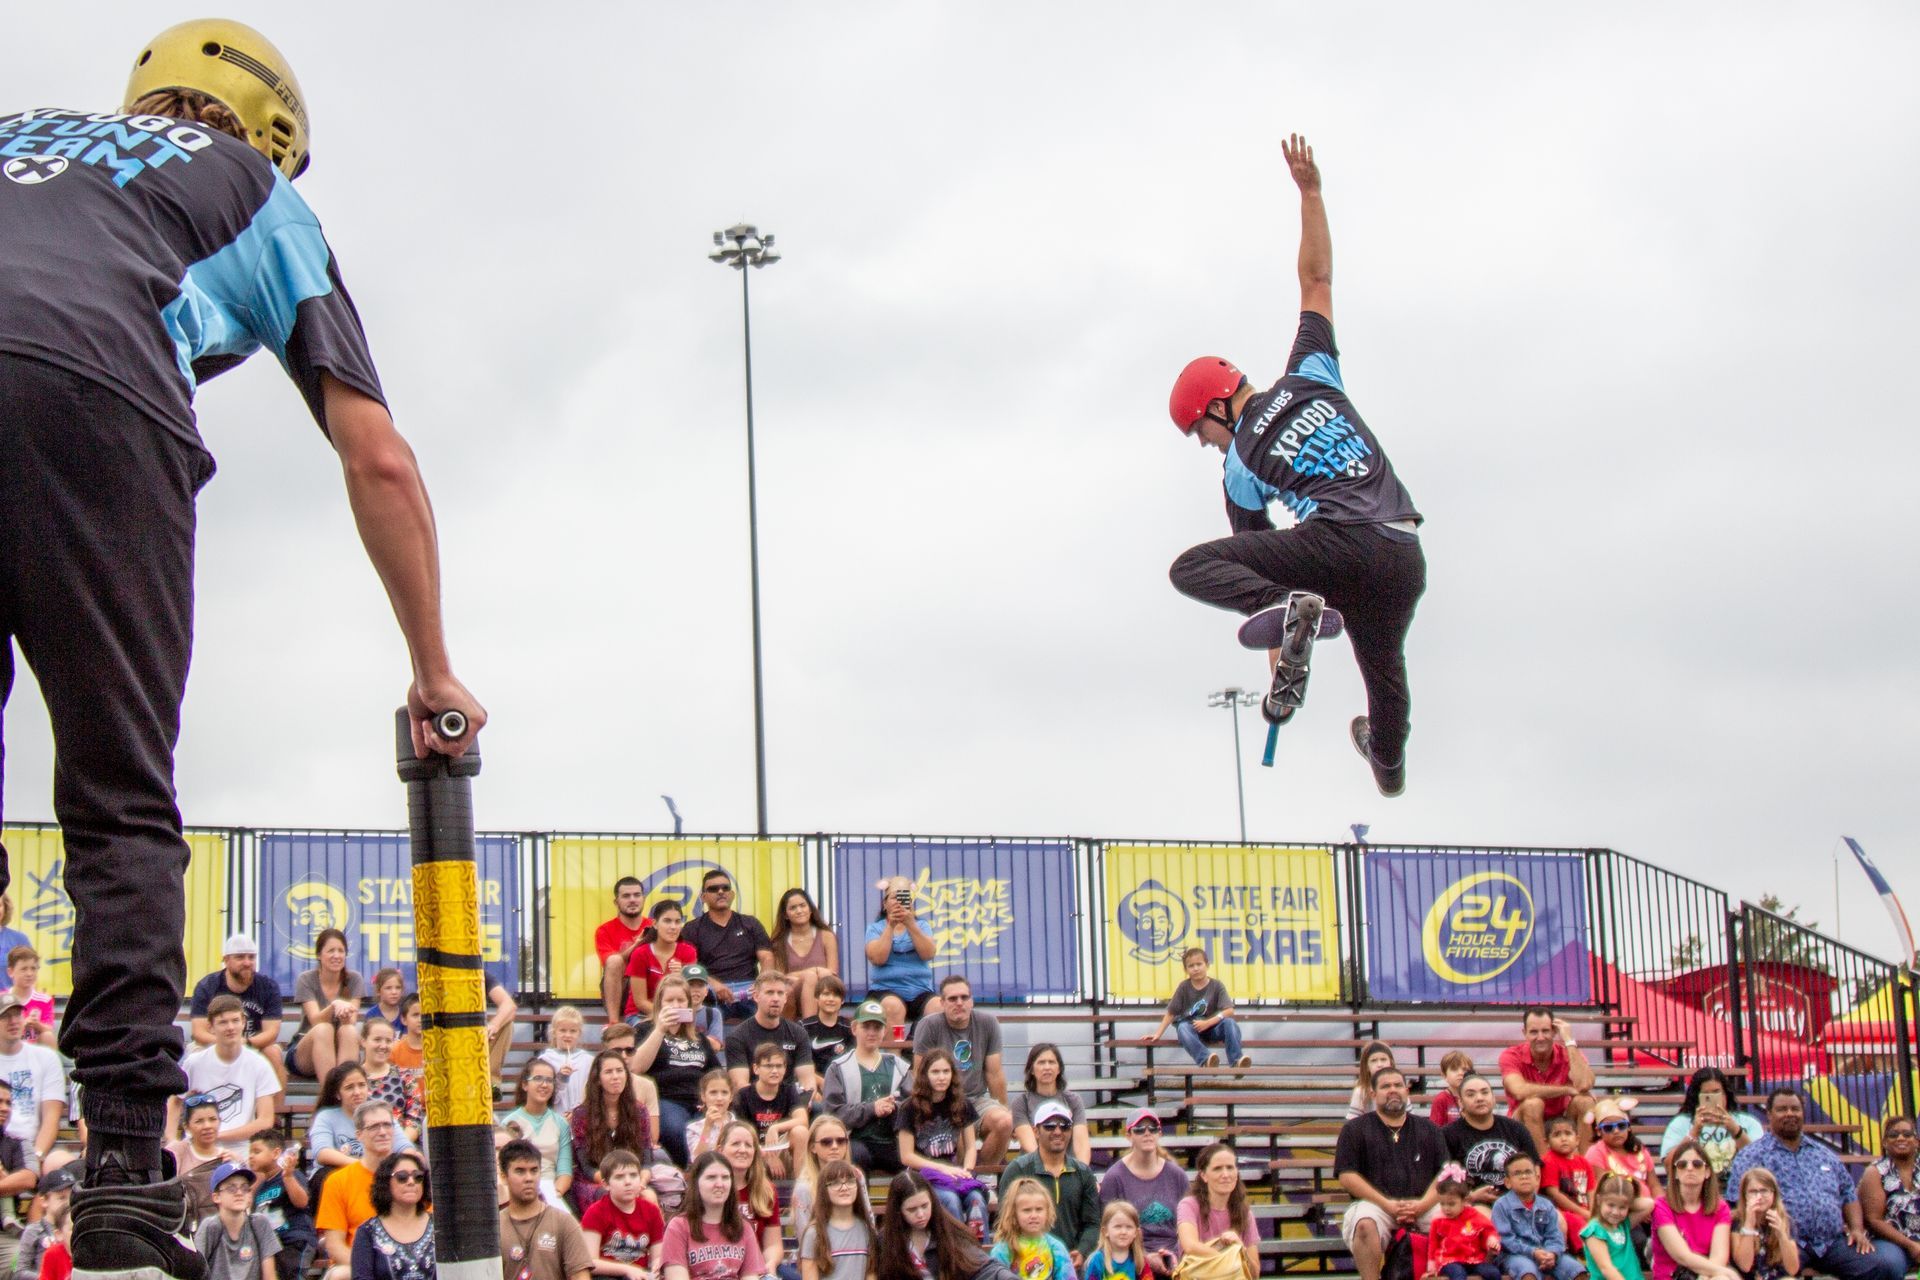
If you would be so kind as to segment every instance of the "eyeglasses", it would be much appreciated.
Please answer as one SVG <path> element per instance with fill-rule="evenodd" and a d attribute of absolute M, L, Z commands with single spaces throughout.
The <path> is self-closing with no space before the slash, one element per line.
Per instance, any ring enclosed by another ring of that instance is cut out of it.
<path fill-rule="evenodd" d="M 420 1171 L 404 1170 L 397 1170 L 391 1176 L 391 1180 L 396 1183 L 407 1184 L 424 1184 L 426 1180 L 426 1174 Z"/>
<path fill-rule="evenodd" d="M 1696 1158 L 1690 1158 L 1675 1161 L 1673 1166 L 1676 1170 L 1695 1169 L 1705 1169 L 1709 1167 L 1706 1161 Z"/>
<path fill-rule="evenodd" d="M 1596 1132 L 1609 1133 L 1623 1132 L 1631 1128 L 1630 1121 L 1622 1120 L 1602 1122 L 1595 1124 Z"/>
<path fill-rule="evenodd" d="M 527 1082 L 529 1086 L 536 1085 L 546 1085 L 550 1087 L 555 1084 L 555 1077 L 544 1075 L 529 1076 Z"/>

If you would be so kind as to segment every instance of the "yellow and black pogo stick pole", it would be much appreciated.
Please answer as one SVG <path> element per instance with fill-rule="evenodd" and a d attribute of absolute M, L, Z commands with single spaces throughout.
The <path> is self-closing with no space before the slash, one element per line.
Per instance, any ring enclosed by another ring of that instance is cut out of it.
<path fill-rule="evenodd" d="M 418 983 L 422 1011 L 428 1156 L 433 1169 L 436 1264 L 440 1280 L 500 1280 L 499 1232 L 493 1138 L 493 1094 L 489 1056 L 471 782 L 482 766 L 476 741 L 459 759 L 431 753 L 425 760 L 414 756 L 407 710 L 396 712 L 398 772 L 408 791 Z M 458 738 L 467 730 L 466 717 L 453 710 L 441 713 L 434 726 L 444 738 Z"/>

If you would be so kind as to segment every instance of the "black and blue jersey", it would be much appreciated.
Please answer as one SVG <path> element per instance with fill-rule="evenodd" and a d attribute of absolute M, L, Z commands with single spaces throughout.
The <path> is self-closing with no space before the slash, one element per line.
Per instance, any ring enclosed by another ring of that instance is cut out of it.
<path fill-rule="evenodd" d="M 104 385 L 194 445 L 200 444 L 191 403 L 197 385 L 265 347 L 278 358 L 323 427 L 321 371 L 372 397 L 384 400 L 363 330 L 316 218 L 275 165 L 240 139 L 167 117 L 36 109 L 0 118 L 0 351 L 49 363 Z"/>
<path fill-rule="evenodd" d="M 1251 397 L 1235 425 L 1233 442 L 1226 455 L 1224 483 L 1230 522 L 1236 532 L 1273 528 L 1267 507 L 1277 500 L 1300 522 L 1321 520 L 1342 525 L 1422 520 L 1373 434 L 1345 394 L 1331 320 L 1317 312 L 1302 312 L 1299 331 L 1284 375 L 1267 391 Z"/>

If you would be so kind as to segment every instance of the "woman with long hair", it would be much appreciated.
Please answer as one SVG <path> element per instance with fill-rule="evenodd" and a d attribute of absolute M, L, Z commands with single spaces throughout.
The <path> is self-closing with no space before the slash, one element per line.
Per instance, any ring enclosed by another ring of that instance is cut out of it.
<path fill-rule="evenodd" d="M 1372 1093 L 1374 1074 L 1381 1069 L 1396 1065 L 1391 1047 L 1383 1041 L 1375 1040 L 1365 1043 L 1359 1055 L 1358 1077 L 1348 1104 L 1346 1119 L 1353 1120 L 1374 1110 Z"/>
<path fill-rule="evenodd" d="M 1743 1175 L 1736 1189 L 1730 1255 L 1734 1267 L 1753 1280 L 1779 1280 L 1799 1274 L 1800 1262 L 1793 1224 L 1782 1199 L 1779 1184 L 1770 1170 L 1756 1164 Z"/>
<path fill-rule="evenodd" d="M 965 1092 L 953 1054 L 937 1047 L 916 1056 L 911 1092 L 894 1117 L 901 1164 L 923 1173 L 948 1212 L 983 1230 L 988 1214 L 986 1188 L 973 1174 L 978 1154 L 977 1115 Z"/>
<path fill-rule="evenodd" d="M 1179 1238 L 1174 1206 L 1187 1194 L 1188 1182 L 1176 1163 L 1166 1157 L 1159 1146 L 1163 1123 L 1151 1109 L 1139 1108 L 1129 1118 L 1125 1127 L 1130 1146 L 1125 1154 L 1108 1167 L 1100 1182 L 1100 1198 L 1103 1204 L 1125 1201 L 1138 1211 L 1148 1263 L 1157 1277 L 1170 1276 L 1179 1258 Z"/>
<path fill-rule="evenodd" d="M 649 1075 L 657 1089 L 659 1110 L 658 1139 L 676 1165 L 685 1167 L 689 1162 L 685 1136 L 689 1124 L 701 1110 L 700 1083 L 703 1076 L 722 1065 L 710 1042 L 695 1026 L 688 984 L 679 974 L 672 974 L 662 979 L 654 992 L 655 1016 L 636 1045 L 631 1058 L 631 1070 Z"/>
<path fill-rule="evenodd" d="M 1868 1233 L 1876 1237 L 1874 1248 L 1890 1270 L 1894 1262 L 1911 1271 L 1920 1261 L 1920 1175 L 1920 1144 L 1914 1116 L 1902 1114 L 1889 1117 L 1882 1123 L 1882 1156 L 1862 1172 L 1856 1187 Z"/>
<path fill-rule="evenodd" d="M 790 980 L 790 991 L 785 1016 L 797 1020 L 815 1017 L 817 1013 L 816 989 L 820 978 L 839 975 L 839 942 L 829 923 L 824 920 L 817 905 L 805 889 L 796 887 L 789 890 L 781 897 L 770 941 L 774 968 L 787 974 Z"/>
<path fill-rule="evenodd" d="M 397 1038 L 392 1023 L 382 1017 L 368 1019 L 363 1032 L 363 1065 L 370 1087 L 370 1098 L 387 1103 L 393 1109 L 398 1131 L 416 1143 L 420 1140 L 425 1113 L 421 1071 L 396 1067 L 391 1060 Z"/>
<path fill-rule="evenodd" d="M 741 1212 L 753 1229 L 765 1269 L 772 1276 L 785 1256 L 776 1190 L 760 1151 L 756 1127 L 749 1121 L 735 1120 L 722 1131 L 717 1150 L 732 1170 Z"/>
<path fill-rule="evenodd" d="M 817 1209 L 810 1230 L 796 1241 L 802 1280 L 835 1280 L 850 1272 L 861 1280 L 871 1275 L 877 1233 L 867 1193 L 866 1175 L 845 1159 L 835 1159 L 819 1170 L 815 1178 L 814 1197 Z"/>
<path fill-rule="evenodd" d="M 768 1280 L 774 1269 L 760 1254 L 755 1231 L 743 1220 L 735 1191 L 734 1170 L 719 1152 L 710 1151 L 695 1159 L 688 1175 L 688 1192 L 682 1211 L 668 1224 L 661 1254 L 664 1280 L 693 1280 L 693 1253 L 700 1254 L 700 1280 Z"/>
<path fill-rule="evenodd" d="M 681 941 L 686 919 L 679 901 L 664 897 L 651 908 L 652 928 L 643 935 L 642 945 L 636 948 L 629 962 L 627 1011 L 648 1018 L 653 1018 L 655 997 L 661 980 L 697 962 L 697 950 L 689 943 Z"/>
<path fill-rule="evenodd" d="M 1740 1280 L 1740 1274 L 1730 1263 L 1731 1214 L 1723 1199 L 1706 1150 L 1699 1142 L 1686 1139 L 1665 1155 L 1666 1192 L 1650 1212 L 1653 1241 L 1650 1253 L 1653 1280 L 1673 1280 L 1678 1273 L 1692 1280 Z"/>
<path fill-rule="evenodd" d="M 568 1116 L 576 1173 L 568 1195 L 577 1212 L 583 1212 L 607 1193 L 598 1171 L 602 1160 L 615 1149 L 630 1151 L 641 1160 L 642 1194 L 647 1194 L 646 1188 L 657 1131 L 657 1118 L 644 1108 L 635 1092 L 624 1054 L 618 1049 L 603 1050 L 593 1058 L 587 1074 L 585 1098 Z"/>
<path fill-rule="evenodd" d="M 850 1159 L 850 1136 L 847 1125 L 830 1113 L 815 1118 L 808 1131 L 804 1153 L 795 1176 L 789 1204 L 789 1220 L 795 1240 L 803 1238 L 811 1222 L 814 1203 L 814 1186 L 821 1168 L 830 1162 Z"/>
<path fill-rule="evenodd" d="M 1194 1175 L 1187 1194 L 1177 1206 L 1178 1236 L 1183 1256 L 1210 1258 L 1228 1249 L 1236 1240 L 1243 1245 L 1249 1256 L 1258 1257 L 1259 1236 L 1233 1149 L 1223 1143 L 1214 1143 L 1200 1150 L 1193 1163 Z"/>
<path fill-rule="evenodd" d="M 315 936 L 316 967 L 297 975 L 293 997 L 302 1009 L 302 1020 L 285 1058 L 290 1070 L 302 1077 L 324 1079 L 338 1062 L 357 1061 L 360 1049 L 360 1005 L 369 993 L 364 977 L 347 967 L 348 941 L 343 931 L 328 927 Z"/>
<path fill-rule="evenodd" d="M 435 1246 L 429 1176 L 424 1160 L 416 1151 L 390 1153 L 375 1170 L 369 1197 L 376 1214 L 355 1231 L 350 1271 L 353 1280 L 436 1280 Z"/>
<path fill-rule="evenodd" d="M 873 1273 L 888 1280 L 1003 1280 L 1012 1274 L 1003 1268 L 982 1272 L 990 1264 L 987 1254 L 962 1224 L 940 1207 L 927 1180 L 916 1171 L 906 1170 L 891 1179 L 878 1231 L 878 1242 L 874 1255 Z"/>
<path fill-rule="evenodd" d="M 321 1084 L 307 1132 L 307 1173 L 310 1178 L 322 1168 L 342 1167 L 356 1162 L 363 1151 L 352 1116 L 358 1106 L 371 1099 L 371 1084 L 366 1070 L 357 1062 L 342 1062 L 331 1069 Z M 401 1150 L 406 1134 L 396 1129 L 396 1151 Z"/>
<path fill-rule="evenodd" d="M 540 1187 L 543 1199 L 552 1207 L 563 1212 L 570 1212 L 565 1198 L 573 1182 L 574 1160 L 570 1125 L 552 1105 L 558 1086 L 557 1071 L 550 1063 L 534 1057 L 525 1064 L 514 1093 L 515 1108 L 501 1118 L 501 1124 L 513 1129 L 539 1151 L 541 1156 Z"/>
<path fill-rule="evenodd" d="M 1697 1141 L 1706 1151 L 1717 1176 L 1724 1178 L 1735 1155 L 1749 1143 L 1764 1135 L 1757 1117 L 1733 1109 L 1734 1087 L 1724 1072 L 1714 1066 L 1702 1066 L 1690 1078 L 1679 1110 L 1669 1121 L 1662 1136 L 1661 1153 L 1664 1157 L 1685 1141 Z"/>
<path fill-rule="evenodd" d="M 1042 1101 L 1057 1101 L 1071 1112 L 1072 1131 L 1070 1153 L 1083 1163 L 1091 1163 L 1091 1138 L 1084 1105 L 1079 1095 L 1067 1086 L 1063 1057 L 1058 1046 L 1050 1042 L 1039 1042 L 1032 1046 L 1027 1055 L 1024 1075 L 1025 1091 L 1014 1100 L 1012 1112 L 1016 1138 L 1023 1151 L 1038 1151 L 1037 1137 L 1030 1117 Z"/>

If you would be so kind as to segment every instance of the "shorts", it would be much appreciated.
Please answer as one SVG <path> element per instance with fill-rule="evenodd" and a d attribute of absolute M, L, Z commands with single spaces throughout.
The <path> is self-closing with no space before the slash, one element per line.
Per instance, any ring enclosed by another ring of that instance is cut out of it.
<path fill-rule="evenodd" d="M 989 1094 L 984 1094 L 977 1097 L 969 1097 L 969 1101 L 975 1111 L 978 1118 L 983 1120 L 987 1115 L 996 1110 L 1009 1111 L 1008 1106 Z"/>
<path fill-rule="evenodd" d="M 1380 1235 L 1382 1246 L 1390 1244 L 1394 1231 L 1398 1229 L 1398 1223 L 1383 1209 L 1369 1201 L 1357 1200 L 1349 1205 L 1341 1218 L 1340 1231 L 1342 1239 L 1350 1249 L 1354 1245 L 1359 1225 L 1363 1221 L 1372 1221 Z M 1416 1220 L 1415 1230 L 1425 1231 L 1437 1210 L 1431 1209 Z"/>
<path fill-rule="evenodd" d="M 878 1001 L 887 996 L 900 1000 L 906 1007 L 908 1023 L 916 1023 L 923 1015 L 927 1007 L 934 998 L 934 993 L 930 991 L 914 997 L 910 997 L 884 989 L 873 989 L 868 991 L 865 999 Z"/>

